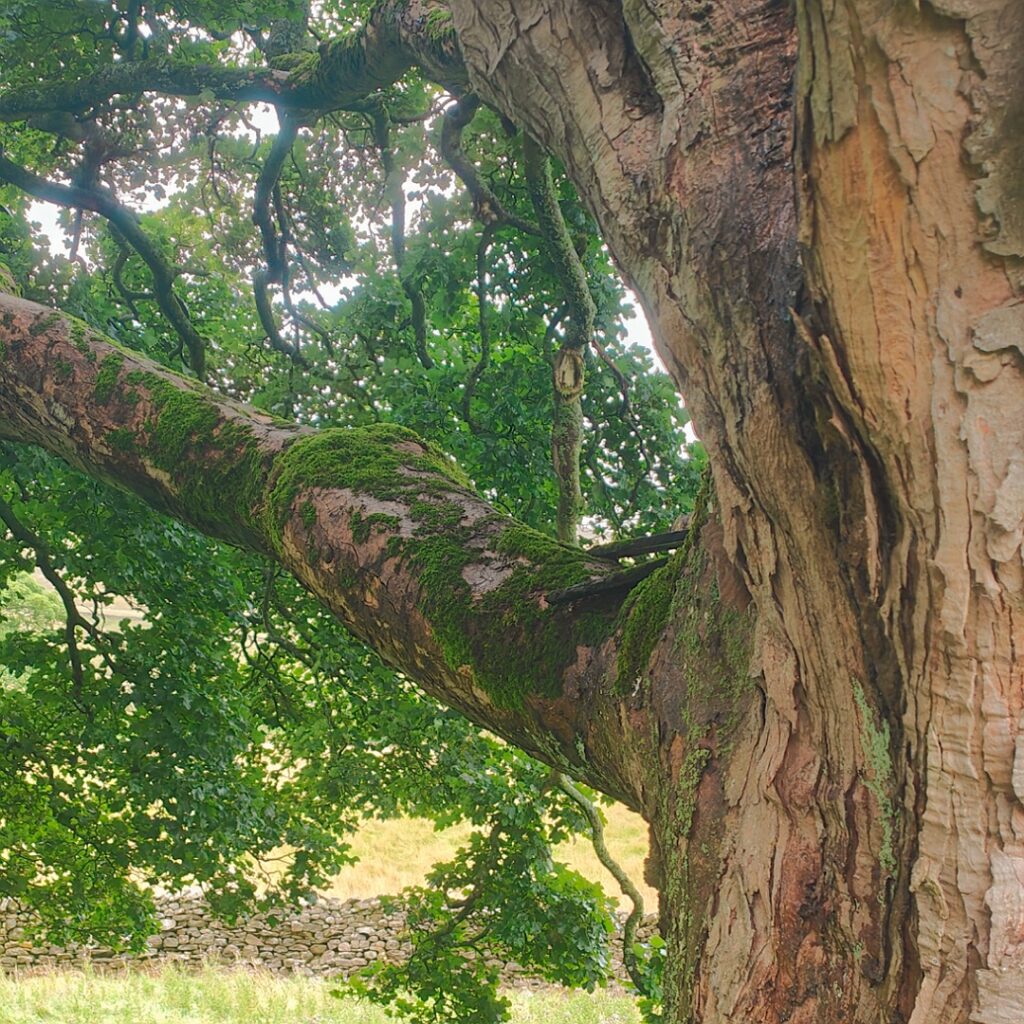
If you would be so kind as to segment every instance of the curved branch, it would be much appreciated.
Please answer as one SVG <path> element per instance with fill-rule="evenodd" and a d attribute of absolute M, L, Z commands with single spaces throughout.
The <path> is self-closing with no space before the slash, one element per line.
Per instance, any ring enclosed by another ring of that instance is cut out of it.
<path fill-rule="evenodd" d="M 277 186 L 284 163 L 298 136 L 299 122 L 295 117 L 282 116 L 280 130 L 274 141 L 256 182 L 252 219 L 260 231 L 266 264 L 266 268 L 256 270 L 253 275 L 254 296 L 260 322 L 273 348 L 286 356 L 303 369 L 308 365 L 297 346 L 286 341 L 281 334 L 273 310 L 269 293 L 269 285 L 275 284 L 281 287 L 286 307 L 291 308 L 287 255 L 288 237 L 284 223 L 280 233 L 276 230 L 270 205 L 277 193 Z"/>
<path fill-rule="evenodd" d="M 540 235 L 540 231 L 537 225 L 505 209 L 498 198 L 479 175 L 475 166 L 462 149 L 461 142 L 462 132 L 471 122 L 480 106 L 480 99 L 474 94 L 467 94 L 445 111 L 439 141 L 439 149 L 441 156 L 463 182 L 472 199 L 475 217 L 485 225 L 510 226 L 532 236 Z"/>
<path fill-rule="evenodd" d="M 638 967 L 637 958 L 633 948 L 635 943 L 637 928 L 643 917 L 644 911 L 643 897 L 631 878 L 613 857 L 604 839 L 604 829 L 599 810 L 563 773 L 556 771 L 552 773 L 553 784 L 581 808 L 589 823 L 593 848 L 598 859 L 613 877 L 631 904 L 631 909 L 623 925 L 622 936 L 623 963 L 631 980 L 639 992 L 647 994 L 644 978 Z"/>
<path fill-rule="evenodd" d="M 484 228 L 477 248 L 476 259 L 476 289 L 478 304 L 478 317 L 480 344 L 480 356 L 469 375 L 463 392 L 462 403 L 463 418 L 472 431 L 479 432 L 479 425 L 472 416 L 471 405 L 477 384 L 490 364 L 490 325 L 489 321 L 486 277 L 488 252 L 493 237 L 494 225 L 489 225 Z"/>
<path fill-rule="evenodd" d="M 391 208 L 391 240 L 393 257 L 403 291 L 410 302 L 416 355 L 422 366 L 428 370 L 434 367 L 434 363 L 427 346 L 426 309 L 421 290 L 406 271 L 405 207 L 404 182 L 400 167 L 396 163 L 390 143 L 390 123 L 387 112 L 379 105 L 372 113 L 375 144 L 378 148 L 385 175 L 385 193 Z"/>
<path fill-rule="evenodd" d="M 82 616 L 78 609 L 74 596 L 50 559 L 48 544 L 20 521 L 11 505 L 0 496 L 0 521 L 20 544 L 32 550 L 36 566 L 58 595 L 65 612 L 65 622 L 64 637 L 71 669 L 73 700 L 81 712 L 91 720 L 94 715 L 84 700 L 84 669 L 82 656 L 78 646 L 76 633 L 79 628 L 94 637 L 98 634 L 97 628 Z"/>
<path fill-rule="evenodd" d="M 98 187 L 68 186 L 48 181 L 9 160 L 0 153 L 0 178 L 41 200 L 66 207 L 98 213 L 109 221 L 115 233 L 136 251 L 149 268 L 154 284 L 154 299 L 188 351 L 190 367 L 201 380 L 205 377 L 205 343 L 193 324 L 183 303 L 172 287 L 179 271 L 168 263 L 140 225 L 136 214 L 116 201 L 110 194 Z"/>
<path fill-rule="evenodd" d="M 593 334 L 596 308 L 588 286 L 586 274 L 565 223 L 558 201 L 547 154 L 531 136 L 526 135 L 523 144 L 526 179 L 539 225 L 557 277 L 569 307 L 569 324 L 565 345 L 578 350 L 583 349 L 590 341 Z"/>
<path fill-rule="evenodd" d="M 467 86 L 466 73 L 454 38 L 435 38 L 427 29 L 427 14 L 438 6 L 436 0 L 387 0 L 377 5 L 364 27 L 350 35 L 323 43 L 314 54 L 296 56 L 288 68 L 271 67 L 254 70 L 207 64 L 192 64 L 167 56 L 114 63 L 78 80 L 15 87 L 0 97 L 0 121 L 16 121 L 55 111 L 82 113 L 117 96 L 134 97 L 147 92 L 187 98 L 207 94 L 221 100 L 241 100 L 270 103 L 282 108 L 323 112 L 342 109 L 392 84 L 414 65 L 444 87 L 461 93 Z"/>

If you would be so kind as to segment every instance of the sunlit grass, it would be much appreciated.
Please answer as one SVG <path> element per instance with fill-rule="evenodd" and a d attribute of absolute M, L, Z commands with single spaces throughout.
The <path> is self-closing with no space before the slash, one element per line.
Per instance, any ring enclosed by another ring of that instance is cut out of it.
<path fill-rule="evenodd" d="M 352 841 L 353 851 L 360 859 L 358 863 L 344 869 L 333 882 L 327 893 L 342 899 L 357 898 L 396 893 L 406 886 L 422 883 L 427 873 L 435 863 L 450 858 L 459 844 L 469 833 L 468 827 L 457 827 L 436 833 L 429 821 L 416 819 L 389 821 L 367 821 Z M 640 888 L 649 912 L 657 910 L 656 892 L 643 884 L 643 865 L 648 849 L 647 829 L 643 820 L 621 805 L 602 808 L 607 817 L 606 840 L 614 856 Z M 586 877 L 600 882 L 610 897 L 620 899 L 620 893 L 614 880 L 598 861 L 588 840 L 582 837 L 557 849 L 557 857 Z"/>
<path fill-rule="evenodd" d="M 0 977 L 0 1024 L 384 1024 L 389 1020 L 382 1011 L 369 1005 L 332 996 L 330 982 L 312 978 L 277 976 L 263 973 L 207 969 L 193 972 L 167 967 L 158 971 L 131 971 L 108 975 L 75 971 L 63 971 L 16 979 Z M 513 992 L 514 1024 L 636 1024 L 638 1017 L 630 998 L 602 994 Z"/>

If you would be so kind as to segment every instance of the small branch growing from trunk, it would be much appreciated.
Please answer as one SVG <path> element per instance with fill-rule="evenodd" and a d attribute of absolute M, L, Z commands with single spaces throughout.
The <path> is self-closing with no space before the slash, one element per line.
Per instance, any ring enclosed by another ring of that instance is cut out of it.
<path fill-rule="evenodd" d="M 638 926 L 643 917 L 644 907 L 642 895 L 630 877 L 612 855 L 605 841 L 603 823 L 597 807 L 561 772 L 555 771 L 551 775 L 554 786 L 576 803 L 584 813 L 589 823 L 593 848 L 600 862 L 615 879 L 621 890 L 631 903 L 631 909 L 624 922 L 622 934 L 623 964 L 638 992 L 645 993 L 644 977 L 639 970 L 634 946 Z"/>

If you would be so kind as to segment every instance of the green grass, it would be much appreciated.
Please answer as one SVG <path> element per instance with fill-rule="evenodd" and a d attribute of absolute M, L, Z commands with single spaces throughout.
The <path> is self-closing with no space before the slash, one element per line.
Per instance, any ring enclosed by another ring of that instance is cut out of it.
<path fill-rule="evenodd" d="M 389 1020 L 380 1009 L 361 1003 L 332 997 L 330 983 L 319 979 L 275 976 L 264 973 L 208 969 L 193 972 L 166 967 L 158 971 L 133 970 L 115 974 L 63 971 L 11 979 L 0 976 L 0 1024 L 384 1024 Z M 517 992 L 513 994 L 513 1024 L 637 1024 L 638 1017 L 631 999 L 619 996 L 575 994 Z"/>
<path fill-rule="evenodd" d="M 397 893 L 407 886 L 421 884 L 434 863 L 450 858 L 469 832 L 468 826 L 436 831 L 431 822 L 420 819 L 399 819 L 387 821 L 367 820 L 352 839 L 352 852 L 359 858 L 358 862 L 342 870 L 324 893 L 341 899 L 358 898 Z M 602 808 L 607 818 L 605 838 L 612 853 L 641 890 L 648 913 L 657 911 L 657 893 L 643 882 L 644 861 L 648 851 L 647 827 L 641 818 L 620 804 Z M 600 882 L 607 894 L 621 904 L 623 900 L 616 882 L 598 861 L 589 840 L 582 836 L 557 848 L 558 858 L 591 880 Z"/>

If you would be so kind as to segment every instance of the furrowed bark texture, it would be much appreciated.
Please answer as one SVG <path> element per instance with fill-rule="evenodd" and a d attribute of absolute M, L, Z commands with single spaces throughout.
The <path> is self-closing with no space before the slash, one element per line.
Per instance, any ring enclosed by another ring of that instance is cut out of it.
<path fill-rule="evenodd" d="M 817 350 L 852 450 L 861 453 L 866 501 L 887 505 L 890 527 L 864 545 L 866 586 L 897 660 L 904 742 L 909 755 L 902 810 L 915 841 L 908 879 L 916 914 L 905 926 L 918 958 L 920 991 L 906 993 L 906 1014 L 914 1024 L 967 1020 L 995 1024 L 1019 1020 L 1024 1006 L 1024 738 L 1021 642 L 1024 398 L 1024 306 L 1020 301 L 1024 247 L 1024 188 L 1020 172 L 1024 125 L 1024 7 L 990 0 L 956 0 L 929 5 L 913 17 L 884 3 L 838 3 L 827 18 L 805 8 L 802 94 L 807 104 L 801 155 L 806 187 L 802 223 L 815 316 L 807 340 Z M 851 41 L 844 49 L 829 46 L 836 37 Z"/>
<path fill-rule="evenodd" d="M 455 0 L 456 24 L 474 87 L 557 153 L 600 221 L 612 251 L 643 297 L 661 350 L 711 451 L 726 553 L 741 602 L 748 593 L 758 612 L 753 664 L 764 699 L 750 747 L 705 766 L 696 793 L 718 790 L 720 801 L 694 801 L 690 838 L 662 851 L 674 919 L 670 1019 L 711 1021 L 1006 1021 L 1019 1017 L 1024 947 L 1020 715 L 1021 479 L 1020 183 L 1022 8 L 1010 0 L 895 5 L 890 3 L 771 3 L 500 3 L 477 5 Z"/>

